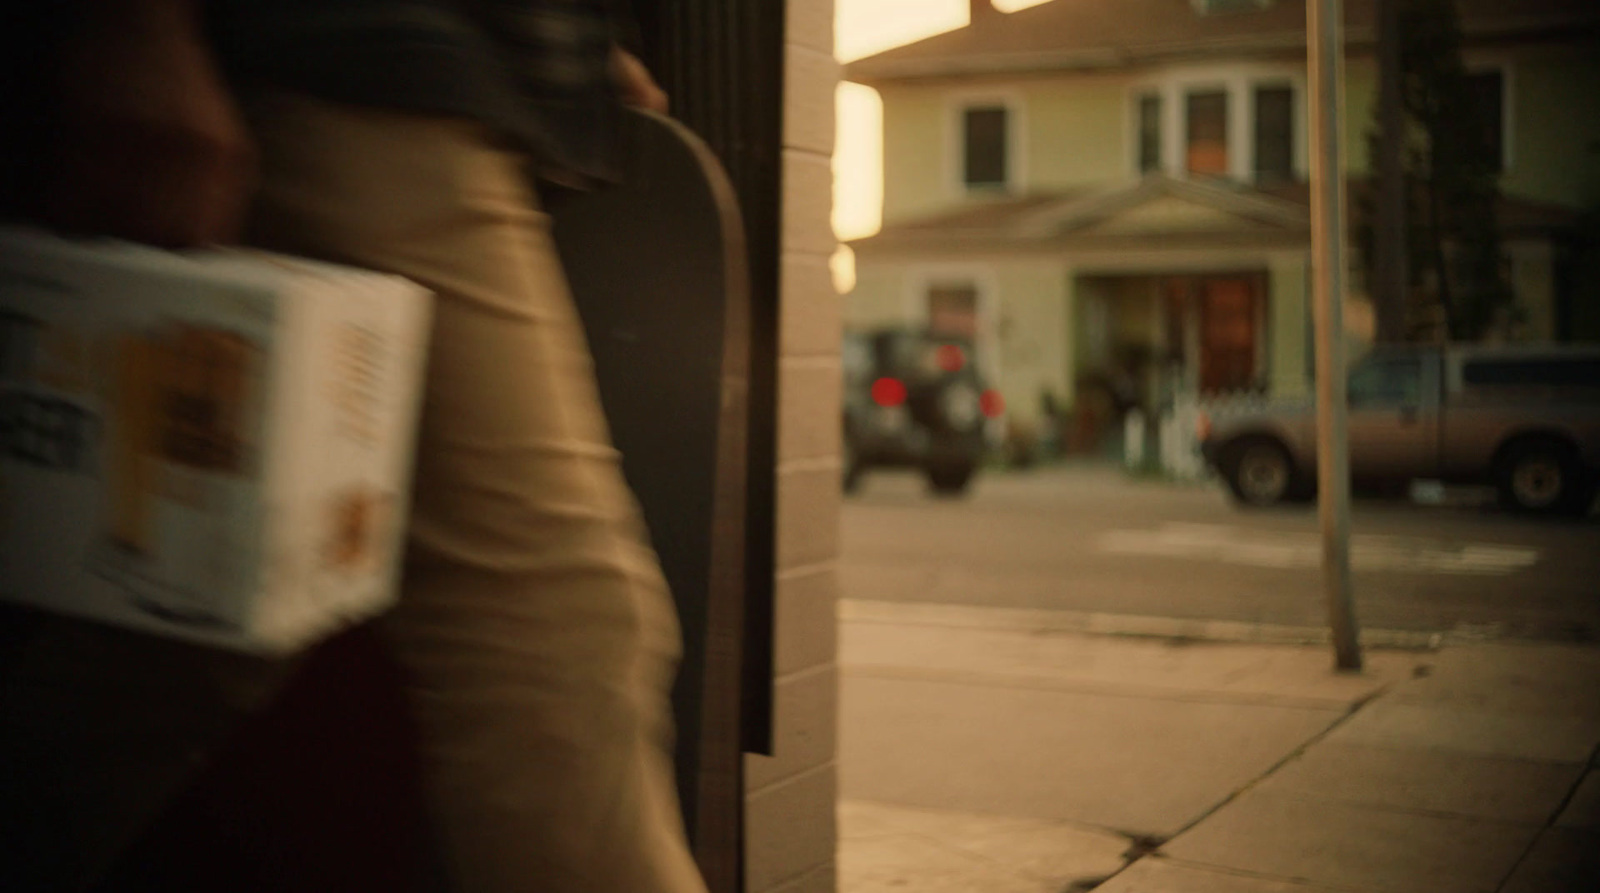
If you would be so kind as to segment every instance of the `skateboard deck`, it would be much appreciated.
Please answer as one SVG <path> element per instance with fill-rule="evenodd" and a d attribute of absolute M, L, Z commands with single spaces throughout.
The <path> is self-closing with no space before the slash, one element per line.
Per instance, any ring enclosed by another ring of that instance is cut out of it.
<path fill-rule="evenodd" d="M 678 610 L 685 648 L 673 700 L 678 732 L 677 773 L 685 818 L 697 848 L 729 832 L 728 810 L 738 788 L 740 639 L 743 634 L 745 469 L 749 349 L 749 296 L 743 231 L 735 195 L 719 163 L 699 139 L 680 124 L 663 117 L 634 112 L 627 117 L 621 185 L 553 202 L 554 232 L 573 294 L 588 334 L 602 400 L 629 482 L 637 496 Z"/>

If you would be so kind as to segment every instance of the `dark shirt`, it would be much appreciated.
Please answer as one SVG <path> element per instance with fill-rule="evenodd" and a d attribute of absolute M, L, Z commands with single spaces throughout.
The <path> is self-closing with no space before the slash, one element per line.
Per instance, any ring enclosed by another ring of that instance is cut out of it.
<path fill-rule="evenodd" d="M 463 116 L 481 121 L 527 152 L 541 177 L 570 186 L 614 179 L 618 104 L 609 69 L 609 53 L 622 16 L 616 0 L 207 0 L 208 27 L 221 64 L 240 90 L 261 86 L 292 90 L 329 100 L 410 111 Z"/>

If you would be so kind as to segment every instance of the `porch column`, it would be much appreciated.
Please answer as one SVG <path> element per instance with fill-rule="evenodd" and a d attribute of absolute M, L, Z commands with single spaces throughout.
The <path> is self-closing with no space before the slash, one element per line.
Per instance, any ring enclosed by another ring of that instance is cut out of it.
<path fill-rule="evenodd" d="M 1269 388 L 1271 396 L 1298 397 L 1308 393 L 1310 380 L 1309 365 L 1307 263 L 1304 254 L 1276 256 L 1269 264 L 1268 299 Z"/>
<path fill-rule="evenodd" d="M 1184 386 L 1187 393 L 1197 395 L 1201 391 L 1203 354 L 1203 322 L 1201 285 L 1198 279 L 1190 278 L 1185 280 L 1182 308 L 1183 318 L 1183 366 Z"/>
<path fill-rule="evenodd" d="M 1082 282 L 1075 268 L 1068 266 L 1063 271 L 1062 305 L 1063 323 L 1061 334 L 1061 385 L 1059 409 L 1063 412 L 1070 412 L 1076 408 L 1076 382 L 1078 367 L 1078 342 L 1080 337 L 1079 328 L 1081 324 L 1079 291 L 1082 287 Z"/>

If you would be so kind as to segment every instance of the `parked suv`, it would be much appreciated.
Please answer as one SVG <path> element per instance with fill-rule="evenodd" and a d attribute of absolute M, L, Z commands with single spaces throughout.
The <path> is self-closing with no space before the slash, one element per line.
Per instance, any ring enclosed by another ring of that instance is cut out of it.
<path fill-rule="evenodd" d="M 987 387 L 978 371 L 972 342 L 963 339 L 932 335 L 910 329 L 892 328 L 846 333 L 843 348 L 845 393 L 843 403 L 844 487 L 853 491 L 866 471 L 879 467 L 914 467 L 922 470 L 936 494 L 964 493 L 989 450 L 1003 406 L 999 393 Z"/>
<path fill-rule="evenodd" d="M 1420 479 L 1495 485 L 1505 506 L 1525 512 L 1585 514 L 1593 502 L 1600 469 L 1600 349 L 1556 347 L 1497 347 L 1473 346 L 1376 350 L 1354 366 L 1349 376 L 1349 453 L 1352 481 L 1359 487 L 1384 487 Z M 1254 506 L 1314 498 L 1316 466 L 1314 407 L 1302 403 L 1204 415 L 1200 422 L 1203 453 L 1240 502 Z"/>

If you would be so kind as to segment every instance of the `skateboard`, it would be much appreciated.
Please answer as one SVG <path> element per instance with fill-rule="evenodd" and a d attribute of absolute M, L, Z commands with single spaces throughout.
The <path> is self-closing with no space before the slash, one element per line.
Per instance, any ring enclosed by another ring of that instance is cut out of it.
<path fill-rule="evenodd" d="M 551 202 L 556 242 L 590 343 L 603 406 L 678 610 L 685 648 L 674 695 L 679 793 L 691 837 L 697 843 L 728 825 L 726 788 L 738 789 L 740 639 L 743 633 L 745 462 L 748 424 L 749 296 L 743 229 L 734 190 L 712 152 L 683 125 L 661 116 L 631 111 L 625 119 L 621 184 Z"/>

